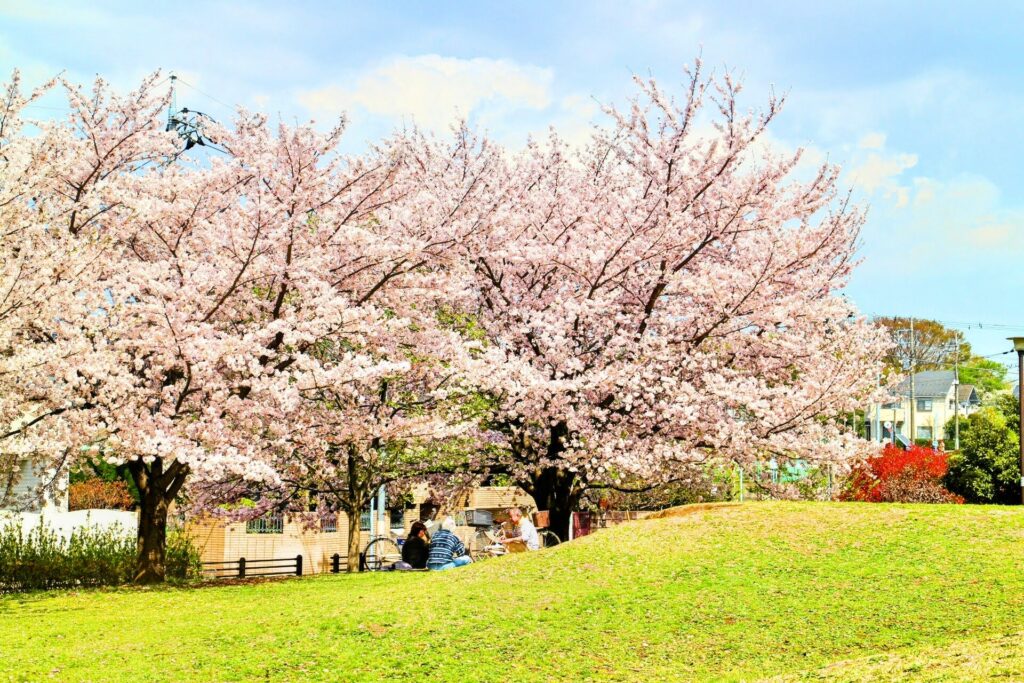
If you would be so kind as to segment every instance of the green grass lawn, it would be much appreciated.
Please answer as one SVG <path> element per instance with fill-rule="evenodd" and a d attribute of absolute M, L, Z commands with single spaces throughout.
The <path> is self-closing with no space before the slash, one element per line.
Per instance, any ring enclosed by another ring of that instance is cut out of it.
<path fill-rule="evenodd" d="M 300 681 L 759 680 L 955 680 L 1024 678 L 1024 599 L 1024 509 L 998 507 L 798 503 L 755 503 L 702 510 L 685 516 L 632 523 L 540 553 L 495 559 L 452 572 L 334 576 L 212 588 L 96 591 L 0 597 L 0 680 L 159 681 L 295 680 Z"/>

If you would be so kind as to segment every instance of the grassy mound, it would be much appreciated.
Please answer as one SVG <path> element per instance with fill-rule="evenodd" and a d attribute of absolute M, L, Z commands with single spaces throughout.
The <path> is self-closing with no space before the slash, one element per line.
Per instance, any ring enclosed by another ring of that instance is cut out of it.
<path fill-rule="evenodd" d="M 994 674 L 1014 679 L 1024 675 L 1024 649 L 1008 636 L 1024 630 L 1024 510 L 997 507 L 787 503 L 758 503 L 704 508 L 690 513 L 631 523 L 542 553 L 504 557 L 450 572 L 337 576 L 201 589 L 124 590 L 14 596 L 0 599 L 0 679 L 120 681 L 203 680 L 461 680 L 755 680 L 780 675 L 781 680 L 966 679 Z"/>

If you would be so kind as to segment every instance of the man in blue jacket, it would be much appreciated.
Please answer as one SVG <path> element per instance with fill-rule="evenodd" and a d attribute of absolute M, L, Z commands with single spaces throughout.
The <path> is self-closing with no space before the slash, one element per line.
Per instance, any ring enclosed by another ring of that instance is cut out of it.
<path fill-rule="evenodd" d="M 445 570 L 466 565 L 472 562 L 463 543 L 454 533 L 456 526 L 454 520 L 450 517 L 446 517 L 441 525 L 441 529 L 431 537 L 427 562 L 427 568 L 434 571 Z"/>

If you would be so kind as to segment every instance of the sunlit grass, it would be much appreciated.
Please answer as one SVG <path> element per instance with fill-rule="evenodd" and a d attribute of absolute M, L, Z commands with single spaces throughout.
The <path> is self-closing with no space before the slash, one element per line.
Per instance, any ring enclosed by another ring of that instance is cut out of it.
<path fill-rule="evenodd" d="M 933 675 L 914 670 L 917 653 L 949 653 L 948 665 L 959 666 L 955 648 L 1000 648 L 1001 637 L 1024 629 L 1024 510 L 997 507 L 795 503 L 758 503 L 703 510 L 681 517 L 631 523 L 542 553 L 510 556 L 445 573 L 398 573 L 326 577 L 214 588 L 98 591 L 0 598 L 0 680 L 178 681 L 291 680 L 330 681 L 365 680 L 748 680 L 790 673 L 798 680 L 863 680 L 892 678 L 885 666 L 909 668 L 906 677 Z M 1024 648 L 998 664 L 1024 675 Z M 951 679 L 969 678 L 975 667 Z"/>

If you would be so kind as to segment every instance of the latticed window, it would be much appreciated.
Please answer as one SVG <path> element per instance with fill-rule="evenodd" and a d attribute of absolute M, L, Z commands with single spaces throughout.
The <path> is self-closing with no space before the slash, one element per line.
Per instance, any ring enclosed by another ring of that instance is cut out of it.
<path fill-rule="evenodd" d="M 371 513 L 368 508 L 361 513 L 360 518 L 360 531 L 369 531 L 371 528 Z"/>
<path fill-rule="evenodd" d="M 337 527 L 338 517 L 336 513 L 326 513 L 321 516 L 321 530 L 325 533 L 333 533 L 338 531 Z"/>
<path fill-rule="evenodd" d="M 246 525 L 246 533 L 259 534 L 279 534 L 283 533 L 283 515 L 277 514 L 273 515 L 266 515 L 262 517 L 248 521 Z"/>

